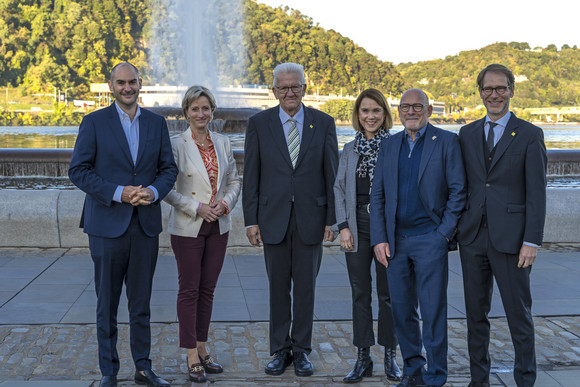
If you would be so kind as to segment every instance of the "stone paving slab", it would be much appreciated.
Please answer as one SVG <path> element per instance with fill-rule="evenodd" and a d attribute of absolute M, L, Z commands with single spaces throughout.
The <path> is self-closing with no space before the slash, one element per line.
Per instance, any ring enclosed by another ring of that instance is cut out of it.
<path fill-rule="evenodd" d="M 295 376 L 291 366 L 282 376 L 272 377 L 264 374 L 263 369 L 270 358 L 267 335 L 268 322 L 211 323 L 209 348 L 225 370 L 224 374 L 209 376 L 212 383 L 228 386 L 262 385 L 267 386 L 324 386 L 343 385 L 342 379 L 355 363 L 357 349 L 352 346 L 352 324 L 348 322 L 314 322 L 313 351 L 310 356 L 316 371 L 312 377 L 302 378 Z M 94 325 L 30 325 L 0 326 L 0 382 L 30 381 L 37 382 L 60 381 L 80 381 L 89 386 L 100 379 L 97 358 L 97 346 Z M 537 387 L 577 386 L 580 375 L 580 317 L 535 317 L 537 358 L 539 373 Z M 154 369 L 176 387 L 193 385 L 186 378 L 185 352 L 178 347 L 177 323 L 152 325 L 152 357 Z M 490 354 L 493 364 L 492 386 L 513 386 L 511 371 L 513 363 L 513 351 L 505 318 L 491 319 L 492 338 L 490 344 Z M 466 386 L 469 382 L 468 359 L 465 336 L 466 328 L 464 319 L 451 319 L 449 323 L 449 379 L 446 385 L 451 387 Z M 120 324 L 118 349 L 121 357 L 120 385 L 131 385 L 134 370 L 130 355 L 127 324 Z M 382 348 L 375 346 L 371 350 L 374 361 L 374 374 L 358 386 L 389 386 L 382 368 Z M 22 387 L 41 386 L 23 384 Z M 13 386 L 0 383 L 0 387 Z"/>

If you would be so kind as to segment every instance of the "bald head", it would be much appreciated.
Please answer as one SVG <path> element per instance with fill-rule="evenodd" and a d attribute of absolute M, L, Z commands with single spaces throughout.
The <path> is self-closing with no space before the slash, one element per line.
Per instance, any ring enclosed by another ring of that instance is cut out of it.
<path fill-rule="evenodd" d="M 416 97 L 412 99 L 414 99 L 419 98 L 424 105 L 429 105 L 429 99 L 425 92 L 420 89 L 414 88 L 408 90 L 404 92 L 401 98 L 401 103 L 403 103 L 403 100 L 408 99 L 412 97 Z"/>
<path fill-rule="evenodd" d="M 113 81 L 115 75 L 118 69 L 122 68 L 123 67 L 128 67 L 135 72 L 136 76 L 136 78 L 139 78 L 139 72 L 137 68 L 132 64 L 128 62 L 121 62 L 114 66 L 112 70 L 111 71 L 109 81 Z"/>

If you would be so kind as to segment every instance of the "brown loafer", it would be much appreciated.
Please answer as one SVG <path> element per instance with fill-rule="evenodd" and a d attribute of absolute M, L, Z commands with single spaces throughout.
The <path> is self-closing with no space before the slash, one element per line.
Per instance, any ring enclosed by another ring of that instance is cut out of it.
<path fill-rule="evenodd" d="M 200 356 L 200 359 L 202 364 L 204 368 L 206 373 L 213 374 L 222 373 L 223 371 L 223 367 L 219 364 L 214 361 L 210 356 L 211 355 L 207 355 L 203 360 Z"/>
<path fill-rule="evenodd" d="M 203 383 L 207 381 L 206 374 L 204 368 L 204 367 L 201 363 L 197 363 L 197 364 L 190 365 L 192 366 L 188 369 L 188 372 L 189 380 L 196 383 Z"/>

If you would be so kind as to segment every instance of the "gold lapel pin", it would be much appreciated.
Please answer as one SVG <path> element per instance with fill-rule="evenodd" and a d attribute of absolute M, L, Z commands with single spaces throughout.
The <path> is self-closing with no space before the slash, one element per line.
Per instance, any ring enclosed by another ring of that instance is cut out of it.
<path fill-rule="evenodd" d="M 514 132 L 512 132 L 511 135 L 514 136 L 517 134 Z"/>
<path fill-rule="evenodd" d="M 310 128 L 313 128 L 313 125 L 311 123 Z"/>
<path fill-rule="evenodd" d="M 434 140 L 438 137 L 436 136 L 434 136 L 433 135 L 432 140 Z"/>

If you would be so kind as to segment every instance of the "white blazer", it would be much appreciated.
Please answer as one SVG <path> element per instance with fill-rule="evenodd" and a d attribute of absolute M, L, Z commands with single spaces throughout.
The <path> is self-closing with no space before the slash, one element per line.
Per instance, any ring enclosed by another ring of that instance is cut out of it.
<path fill-rule="evenodd" d="M 192 137 L 191 129 L 189 128 L 184 132 L 171 138 L 171 142 L 173 153 L 179 171 L 174 189 L 163 199 L 172 206 L 169 217 L 168 232 L 173 235 L 189 237 L 197 237 L 203 221 L 202 217 L 197 215 L 197 208 L 199 203 L 209 203 L 212 192 L 209 176 L 200 154 L 199 150 Z M 236 204 L 241 188 L 241 180 L 238 173 L 229 138 L 220 134 L 209 132 L 216 152 L 218 166 L 217 189 L 216 202 L 222 200 L 226 202 L 230 212 L 226 215 L 221 216 L 218 220 L 221 235 L 231 230 L 231 212 Z"/>

